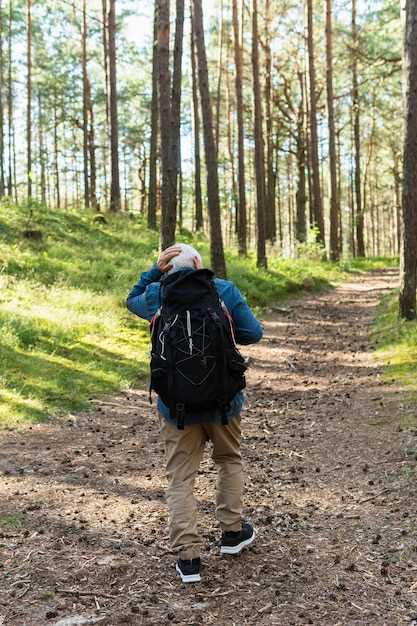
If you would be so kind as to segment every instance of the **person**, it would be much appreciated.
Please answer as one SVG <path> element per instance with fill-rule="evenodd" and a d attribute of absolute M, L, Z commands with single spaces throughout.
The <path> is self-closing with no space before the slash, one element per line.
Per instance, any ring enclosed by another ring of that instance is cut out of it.
<path fill-rule="evenodd" d="M 228 407 L 226 423 L 219 411 L 202 411 L 197 414 L 186 416 L 183 429 L 179 428 L 172 413 L 159 396 L 157 405 L 160 419 L 160 429 L 165 448 L 168 485 L 166 496 L 169 512 L 169 531 L 172 549 L 177 554 L 176 569 L 182 581 L 188 583 L 200 581 L 200 552 L 201 542 L 197 528 L 197 508 L 193 493 L 194 482 L 203 453 L 205 443 L 210 439 L 213 447 L 212 457 L 218 469 L 218 477 L 216 491 L 216 516 L 222 531 L 220 546 L 221 554 L 238 555 L 255 540 L 255 530 L 250 522 L 242 519 L 242 491 L 243 483 L 241 449 L 241 414 L 245 397 L 242 389 L 234 395 Z M 161 303 L 161 277 L 178 272 L 192 272 L 202 269 L 201 255 L 191 246 L 186 244 L 176 244 L 162 251 L 156 263 L 147 271 L 142 273 L 139 280 L 129 293 L 126 302 L 127 308 L 133 313 L 150 322 L 158 311 Z M 233 321 L 235 342 L 242 344 L 252 344 L 261 340 L 263 332 L 262 326 L 255 317 L 237 287 L 230 281 L 214 277 L 213 282 L 218 295 L 227 308 Z"/>

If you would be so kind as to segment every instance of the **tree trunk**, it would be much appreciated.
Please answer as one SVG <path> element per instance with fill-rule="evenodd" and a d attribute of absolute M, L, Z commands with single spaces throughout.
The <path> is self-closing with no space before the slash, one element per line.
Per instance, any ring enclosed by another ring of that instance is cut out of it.
<path fill-rule="evenodd" d="M 217 76 L 216 103 L 215 132 L 216 156 L 218 161 L 220 134 L 220 121 L 221 99 L 221 91 L 223 71 L 223 49 L 224 29 L 223 8 L 224 0 L 220 0 L 219 13 L 219 29 L 218 52 L 218 72 Z"/>
<path fill-rule="evenodd" d="M 195 37 L 193 19 L 191 21 L 191 58 L 192 80 L 193 119 L 194 145 L 194 178 L 195 200 L 195 228 L 197 232 L 203 230 L 203 211 L 201 181 L 201 167 L 200 144 L 200 117 L 197 79 L 196 54 Z M 193 11 L 192 0 L 190 3 L 191 16 Z"/>
<path fill-rule="evenodd" d="M 296 153 L 297 157 L 298 177 L 298 186 L 296 194 L 296 238 L 298 242 L 302 243 L 306 241 L 306 233 L 307 229 L 306 220 L 306 153 L 305 130 L 305 108 L 304 85 L 304 77 L 302 72 L 298 72 L 298 77 L 300 89 L 300 98 L 297 119 Z"/>
<path fill-rule="evenodd" d="M 171 205 L 171 198 L 175 191 L 173 184 L 176 165 L 172 160 L 171 149 L 171 83 L 169 66 L 170 14 L 170 0 L 158 0 L 158 81 L 161 148 L 162 181 L 161 200 L 161 246 L 163 250 L 175 242 L 175 220 L 168 218 Z"/>
<path fill-rule="evenodd" d="M 88 80 L 87 71 L 87 17 L 86 0 L 83 0 L 81 37 L 82 39 L 82 71 L 83 93 L 83 123 L 82 127 L 83 135 L 83 168 L 84 190 L 84 206 L 89 209 L 90 206 L 90 186 L 89 169 L 88 146 L 88 121 L 87 84 Z"/>
<path fill-rule="evenodd" d="M 104 205 L 107 210 L 108 204 L 108 152 L 110 141 L 109 133 L 110 123 L 109 98 L 109 74 L 108 51 L 108 21 L 107 0 L 102 0 L 102 37 L 103 59 L 103 64 L 105 79 L 105 106 L 106 118 L 104 129 L 104 139 L 102 149 L 103 175 Z"/>
<path fill-rule="evenodd" d="M 5 148 L 4 135 L 4 105 L 3 107 L 4 100 L 3 96 L 4 76 L 3 38 L 4 38 L 3 10 L 2 1 L 0 0 L 0 197 L 4 196 L 5 192 L 5 166 L 4 159 L 5 153 L 4 146 Z"/>
<path fill-rule="evenodd" d="M 204 36 L 202 5 L 201 0 L 193 0 L 194 12 L 194 27 L 197 49 L 199 84 L 203 122 L 206 168 L 207 172 L 207 194 L 209 219 L 212 269 L 218 276 L 226 277 L 226 270 L 221 225 L 219 191 L 218 174 L 218 168 L 213 129 L 213 117 L 209 89 L 207 59 Z"/>
<path fill-rule="evenodd" d="M 56 88 L 55 87 L 54 96 L 53 110 L 54 138 L 54 158 L 55 180 L 55 199 L 57 209 L 61 208 L 60 180 L 59 158 L 58 137 L 58 97 Z"/>
<path fill-rule="evenodd" d="M 264 150 L 262 109 L 259 68 L 259 53 L 258 44 L 259 40 L 258 25 L 258 15 L 257 0 L 252 0 L 252 59 L 253 81 L 254 103 L 254 128 L 255 150 L 255 165 L 256 185 L 257 207 L 256 211 L 257 221 L 257 266 L 267 268 L 266 250 L 265 247 L 265 174 Z"/>
<path fill-rule="evenodd" d="M 86 93 L 87 107 L 89 120 L 87 137 L 88 141 L 88 147 L 90 167 L 90 201 L 91 207 L 95 210 L 99 209 L 96 190 L 97 185 L 96 156 L 95 133 L 93 104 L 91 94 L 91 85 L 87 72 Z"/>
<path fill-rule="evenodd" d="M 247 217 L 246 194 L 245 169 L 244 129 L 243 93 L 242 80 L 242 46 L 239 34 L 239 22 L 237 0 L 232 0 L 233 18 L 234 48 L 235 70 L 235 82 L 237 117 L 238 158 L 238 238 L 239 254 L 247 256 Z"/>
<path fill-rule="evenodd" d="M 360 110 L 358 80 L 358 71 L 357 67 L 358 63 L 358 39 L 356 19 L 356 0 L 352 0 L 352 97 L 353 119 L 354 144 L 355 156 L 355 173 L 354 177 L 355 181 L 356 217 L 356 234 L 357 256 L 361 257 L 365 256 L 364 231 L 364 219 L 362 207 L 361 186 L 361 153 L 360 130 Z"/>
<path fill-rule="evenodd" d="M 108 51 L 109 65 L 110 87 L 110 123 L 111 157 L 111 182 L 110 205 L 110 210 L 114 212 L 120 211 L 121 207 L 120 180 L 119 173 L 119 156 L 118 151 L 119 147 L 118 132 L 118 114 L 117 91 L 116 64 L 116 15 L 115 4 L 116 0 L 110 0 L 108 16 Z"/>
<path fill-rule="evenodd" d="M 405 127 L 403 158 L 402 216 L 402 230 L 403 240 L 401 260 L 401 281 L 399 301 L 399 313 L 401 318 L 409 320 L 416 318 L 416 300 L 417 242 L 417 147 L 417 3 L 412 0 L 407 0 L 405 4 L 404 62 L 404 93 L 405 109 L 404 113 Z"/>
<path fill-rule="evenodd" d="M 307 0 L 307 8 L 308 30 L 307 36 L 309 69 L 310 103 L 310 130 L 311 152 L 312 196 L 312 210 L 314 225 L 318 230 L 318 241 L 323 244 L 325 243 L 325 236 L 320 181 L 320 173 L 317 126 L 316 85 L 315 57 L 314 44 L 313 13 L 312 0 Z"/>
<path fill-rule="evenodd" d="M 148 203 L 147 224 L 150 229 L 156 230 L 157 224 L 156 214 L 157 212 L 157 160 L 158 138 L 158 48 L 157 44 L 158 30 L 158 24 L 157 3 L 155 0 L 154 11 L 153 36 L 152 69 L 152 90 L 151 113 L 151 131 L 150 144 L 149 167 L 149 180 Z"/>
<path fill-rule="evenodd" d="M 26 123 L 27 158 L 27 197 L 30 202 L 32 195 L 32 0 L 27 0 L 27 81 L 27 100 Z"/>
<path fill-rule="evenodd" d="M 332 25 L 332 0 L 326 0 L 326 76 L 327 98 L 328 125 L 329 139 L 329 158 L 330 180 L 330 259 L 334 261 L 339 261 L 339 215 L 338 196 L 337 173 L 336 139 L 335 130 L 334 107 L 333 76 Z"/>
<path fill-rule="evenodd" d="M 184 21 L 184 0 L 176 0 L 176 21 L 175 36 L 173 56 L 173 68 L 172 85 L 171 108 L 170 148 L 172 163 L 172 173 L 173 179 L 171 183 L 172 192 L 170 198 L 165 227 L 169 233 L 169 238 L 175 241 L 175 233 L 177 214 L 180 166 L 181 116 L 181 94 L 182 72 L 183 41 Z"/>
<path fill-rule="evenodd" d="M 42 98 L 40 90 L 38 90 L 38 132 L 39 154 L 40 176 L 40 193 L 41 203 L 46 206 L 46 183 L 45 160 L 45 155 L 44 136 L 43 129 L 44 119 L 42 107 Z"/>
<path fill-rule="evenodd" d="M 8 83 L 7 96 L 8 118 L 8 176 L 7 187 L 8 195 L 11 199 L 13 195 L 13 136 L 14 132 L 13 123 L 13 88 L 12 77 L 13 59 L 12 55 L 13 43 L 13 34 L 12 30 L 13 16 L 13 2 L 10 0 L 9 7 L 8 32 Z"/>
<path fill-rule="evenodd" d="M 267 166 L 266 171 L 265 224 L 266 239 L 274 243 L 276 239 L 276 210 L 274 188 L 274 174 L 272 149 L 273 143 L 273 129 L 272 110 L 271 106 L 272 100 L 272 82 L 271 78 L 272 70 L 272 60 L 270 40 L 270 32 L 269 27 L 271 22 L 270 7 L 270 0 L 265 0 L 265 41 L 264 45 L 265 51 L 265 97 L 266 119 L 266 162 Z"/>

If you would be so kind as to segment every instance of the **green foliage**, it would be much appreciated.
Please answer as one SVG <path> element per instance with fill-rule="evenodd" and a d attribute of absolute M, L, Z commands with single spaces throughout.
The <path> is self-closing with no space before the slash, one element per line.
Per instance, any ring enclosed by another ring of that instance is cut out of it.
<path fill-rule="evenodd" d="M 417 391 L 417 321 L 409 321 L 401 320 L 398 315 L 398 292 L 396 291 L 382 298 L 373 332 L 377 347 L 376 357 L 384 366 L 384 378 L 388 381 L 397 383 L 411 393 L 414 398 Z M 416 418 L 414 411 L 412 416 L 406 417 L 406 422 L 410 420 L 415 426 Z"/>
<path fill-rule="evenodd" d="M 137 279 L 140 272 L 148 268 L 155 260 L 158 248 L 158 234 L 147 230 L 142 219 L 106 214 L 106 223 L 97 222 L 93 212 L 53 211 L 39 205 L 32 209 L 33 218 L 25 206 L 18 207 L 4 202 L 0 205 L 0 388 L 0 423 L 8 424 L 43 419 L 51 415 L 87 408 L 89 398 L 133 385 L 147 370 L 148 333 L 147 325 L 125 309 L 126 295 Z M 269 258 L 269 271 L 257 269 L 254 257 L 243 258 L 232 252 L 227 252 L 229 276 L 245 294 L 250 305 L 260 309 L 301 289 L 329 288 L 332 282 L 341 280 L 346 274 L 341 266 L 304 257 L 294 260 Z M 206 264 L 210 263 L 208 243 L 202 235 L 195 236 L 184 230 L 179 239 L 197 246 Z M 40 240 L 26 236 L 32 231 L 41 233 Z"/>

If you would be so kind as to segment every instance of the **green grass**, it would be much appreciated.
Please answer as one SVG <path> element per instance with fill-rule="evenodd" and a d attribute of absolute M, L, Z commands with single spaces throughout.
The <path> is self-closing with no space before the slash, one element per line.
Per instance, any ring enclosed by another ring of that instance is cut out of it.
<path fill-rule="evenodd" d="M 124 304 L 127 293 L 139 276 L 157 258 L 158 234 L 147 230 L 142 220 L 126 216 L 106 216 L 107 224 L 94 221 L 94 213 L 69 211 L 59 212 L 40 207 L 35 208 L 31 220 L 27 209 L 3 202 L 0 206 L 0 426 L 43 420 L 52 415 L 59 415 L 87 408 L 91 398 L 137 384 L 147 371 L 148 337 L 147 324 L 128 312 Z M 250 305 L 260 309 L 302 289 L 324 289 L 343 279 L 348 271 L 364 271 L 373 267 L 373 263 L 388 265 L 390 260 L 366 261 L 339 265 L 308 259 L 289 260 L 271 259 L 268 271 L 257 270 L 254 257 L 243 259 L 232 253 L 227 253 L 229 276 L 246 295 Z M 204 238 L 184 233 L 180 239 L 198 246 L 207 264 L 209 256 L 208 245 Z M 23 237 L 23 231 L 34 228 L 43 234 L 40 240 Z"/>
<path fill-rule="evenodd" d="M 398 316 L 398 290 L 383 297 L 380 303 L 378 314 L 374 327 L 374 338 L 377 345 L 376 356 L 379 362 L 384 366 L 383 375 L 386 381 L 395 383 L 409 393 L 414 402 L 417 398 L 417 321 L 410 321 L 400 320 Z M 403 421 L 415 426 L 417 423 L 417 419 L 413 411 L 413 415 L 405 415 Z"/>
<path fill-rule="evenodd" d="M 22 524 L 21 516 L 18 514 L 14 515 L 4 516 L 0 516 L 0 528 L 5 529 L 13 529 L 20 528 Z"/>

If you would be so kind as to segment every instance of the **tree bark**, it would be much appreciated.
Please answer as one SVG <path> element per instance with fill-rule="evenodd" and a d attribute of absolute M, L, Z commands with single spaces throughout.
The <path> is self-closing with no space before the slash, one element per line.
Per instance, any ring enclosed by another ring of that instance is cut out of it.
<path fill-rule="evenodd" d="M 236 98 L 237 120 L 238 156 L 238 238 L 239 254 L 246 256 L 247 252 L 247 217 L 246 194 L 245 169 L 244 129 L 243 93 L 242 78 L 242 45 L 239 34 L 239 18 L 238 13 L 237 0 L 232 0 L 233 20 L 234 48 L 235 70 L 235 82 Z"/>
<path fill-rule="evenodd" d="M 41 203 L 46 206 L 46 185 L 45 156 L 44 135 L 43 131 L 44 119 L 42 107 L 42 97 L 41 92 L 42 91 L 38 90 L 38 132 L 39 154 L 40 176 L 40 193 Z"/>
<path fill-rule="evenodd" d="M 399 301 L 399 313 L 401 318 L 411 320 L 416 318 L 416 300 L 417 242 L 417 134 L 417 3 L 413 0 L 406 0 L 405 7 L 404 62 L 404 99 L 405 109 L 404 113 L 405 127 L 403 154 L 402 218 L 402 234 L 403 238 L 401 260 L 401 281 Z"/>
<path fill-rule="evenodd" d="M 0 0 L 0 197 L 4 196 L 5 192 L 5 166 L 4 159 L 5 153 L 4 146 L 5 148 L 4 135 L 4 100 L 3 96 L 4 76 L 4 65 L 3 46 L 4 34 L 3 11 L 2 1 Z"/>
<path fill-rule="evenodd" d="M 90 201 L 91 207 L 95 210 L 99 209 L 97 198 L 97 179 L 95 133 L 94 116 L 94 112 L 91 91 L 91 84 L 87 72 L 86 91 L 86 95 L 88 115 L 88 133 L 87 137 L 90 167 Z"/>
<path fill-rule="evenodd" d="M 110 88 L 110 132 L 111 154 L 111 182 L 110 205 L 110 210 L 114 212 L 120 211 L 121 207 L 120 179 L 119 170 L 119 161 L 118 116 L 116 54 L 116 10 L 115 6 L 116 0 L 109 0 L 108 25 L 108 52 L 109 66 Z"/>
<path fill-rule="evenodd" d="M 170 0 L 158 0 L 158 81 L 159 103 L 162 181 L 161 198 L 161 244 L 162 250 L 175 242 L 175 220 L 168 218 L 171 205 L 171 198 L 175 191 L 173 187 L 175 165 L 172 160 L 171 149 L 171 84 L 169 64 L 170 16 Z"/>
<path fill-rule="evenodd" d="M 8 30 L 8 81 L 7 96 L 8 118 L 8 168 L 7 187 L 8 195 L 11 199 L 13 195 L 13 136 L 14 132 L 13 117 L 13 85 L 12 78 L 13 58 L 12 54 L 13 44 L 13 33 L 12 29 L 13 17 L 13 2 L 10 0 L 9 7 Z"/>
<path fill-rule="evenodd" d="M 149 180 L 148 203 L 147 224 L 150 229 L 156 230 L 157 224 L 156 213 L 157 215 L 157 161 L 158 139 L 158 47 L 157 43 L 158 33 L 158 15 L 157 10 L 158 6 L 155 0 L 154 11 L 153 36 L 152 71 L 152 90 L 151 113 L 151 131 L 150 144 L 149 167 Z"/>
<path fill-rule="evenodd" d="M 82 72 L 83 94 L 83 123 L 82 127 L 83 135 L 83 169 L 84 191 L 84 206 L 89 209 L 90 205 L 90 185 L 89 168 L 88 145 L 88 121 L 87 84 L 88 80 L 87 71 L 87 15 L 86 0 L 83 0 L 82 15 L 81 43 L 82 47 Z"/>
<path fill-rule="evenodd" d="M 212 269 L 218 276 L 226 277 L 226 271 L 221 224 L 218 175 L 218 168 L 213 128 L 213 116 L 209 88 L 207 60 L 204 35 L 202 5 L 201 0 L 193 0 L 194 14 L 194 27 L 197 51 L 199 83 L 203 122 L 205 154 L 207 177 L 207 192 L 210 234 L 211 256 Z"/>
<path fill-rule="evenodd" d="M 266 175 L 265 224 L 266 238 L 272 242 L 276 242 L 276 212 L 274 182 L 273 153 L 273 130 L 272 109 L 271 105 L 272 101 L 272 82 L 271 78 L 272 72 L 272 58 L 270 40 L 271 38 L 269 29 L 271 21 L 270 0 L 265 0 L 265 40 L 264 44 L 265 50 L 265 97 L 266 119 Z"/>
<path fill-rule="evenodd" d="M 356 215 L 356 246 L 357 256 L 361 257 L 365 257 L 364 230 L 364 219 L 362 207 L 361 184 L 361 152 L 360 129 L 360 109 L 358 79 L 358 38 L 356 18 L 356 0 L 352 0 L 352 97 L 353 119 L 354 146 L 355 154 L 355 173 L 354 177 L 355 183 Z"/>
<path fill-rule="evenodd" d="M 110 142 L 109 132 L 110 126 L 109 83 L 108 43 L 108 21 L 107 0 L 102 0 L 102 37 L 103 59 L 103 64 L 105 79 L 105 110 L 106 114 L 104 130 L 104 139 L 102 147 L 103 184 L 104 198 L 104 205 L 107 210 L 108 203 L 108 153 Z"/>
<path fill-rule="evenodd" d="M 306 220 L 306 152 L 305 129 L 305 107 L 304 84 L 304 78 L 303 73 L 299 71 L 298 76 L 300 91 L 300 100 L 298 109 L 297 122 L 296 148 L 298 175 L 298 186 L 296 194 L 296 238 L 298 242 L 302 243 L 306 241 L 306 233 L 307 229 Z"/>
<path fill-rule="evenodd" d="M 201 176 L 200 134 L 200 117 L 197 79 L 196 56 L 196 52 L 194 26 L 192 18 L 191 23 L 191 58 L 192 80 L 193 119 L 194 145 L 194 179 L 195 201 L 195 230 L 199 231 L 203 230 L 203 208 L 202 199 Z M 191 16 L 193 11 L 192 0 L 190 3 Z"/>
<path fill-rule="evenodd" d="M 30 202 L 32 195 L 32 0 L 27 0 L 27 72 L 27 99 L 26 122 L 27 159 L 26 170 L 27 168 L 27 197 Z"/>
<path fill-rule="evenodd" d="M 58 95 L 56 86 L 54 91 L 53 114 L 53 121 L 54 150 L 54 159 L 55 181 L 55 196 L 56 206 L 58 209 L 61 208 L 60 178 L 59 158 L 58 137 Z"/>
<path fill-rule="evenodd" d="M 265 182 L 264 146 L 263 131 L 262 108 L 259 69 L 259 53 L 258 44 L 259 40 L 258 25 L 258 13 L 257 0 L 252 0 L 252 61 L 253 81 L 254 103 L 254 122 L 255 156 L 256 194 L 257 202 L 256 202 L 257 232 L 257 266 L 267 268 L 265 237 L 265 199 L 266 195 Z"/>
<path fill-rule="evenodd" d="M 175 233 L 178 205 L 179 178 L 180 170 L 180 161 L 181 121 L 181 92 L 184 20 L 184 0 L 176 0 L 176 21 L 175 36 L 173 56 L 173 69 L 172 84 L 171 107 L 170 149 L 172 162 L 172 173 L 173 179 L 171 183 L 172 192 L 169 205 L 168 212 L 166 216 L 166 227 L 169 233 L 169 238 L 175 241 Z"/>
<path fill-rule="evenodd" d="M 335 127 L 334 104 L 333 77 L 333 62 L 332 27 L 332 0 L 326 0 L 326 27 L 325 31 L 326 39 L 326 77 L 329 143 L 330 194 L 330 259 L 334 261 L 339 261 L 339 214 L 338 197 L 337 174 L 336 140 Z"/>
<path fill-rule="evenodd" d="M 313 224 L 318 230 L 318 235 L 317 240 L 324 245 L 325 239 L 324 224 L 321 193 L 320 182 L 320 173 L 317 126 L 317 104 L 315 59 L 314 40 L 313 15 L 312 0 L 307 0 L 307 13 L 308 29 L 307 33 L 309 74 L 310 100 L 310 118 L 311 164 L 312 186 L 312 208 Z"/>

